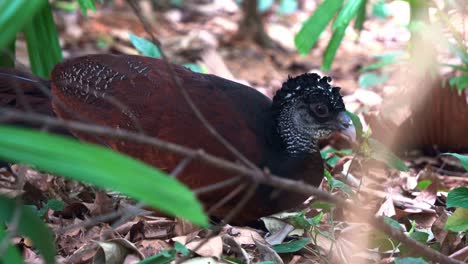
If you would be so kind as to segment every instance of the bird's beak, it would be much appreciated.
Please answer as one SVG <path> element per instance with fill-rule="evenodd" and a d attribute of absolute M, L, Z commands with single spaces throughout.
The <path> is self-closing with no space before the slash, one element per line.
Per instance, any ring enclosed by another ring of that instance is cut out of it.
<path fill-rule="evenodd" d="M 351 119 L 347 113 L 343 111 L 339 113 L 337 117 L 337 121 L 339 122 L 339 126 L 338 131 L 350 140 L 350 142 L 355 143 L 356 141 L 356 131 Z"/>

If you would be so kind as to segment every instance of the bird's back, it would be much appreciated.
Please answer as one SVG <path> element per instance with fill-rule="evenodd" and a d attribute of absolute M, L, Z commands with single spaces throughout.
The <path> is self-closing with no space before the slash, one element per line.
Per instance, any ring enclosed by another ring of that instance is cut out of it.
<path fill-rule="evenodd" d="M 61 118 L 71 119 L 69 111 L 75 112 L 86 119 L 101 125 L 144 132 L 145 134 L 195 149 L 202 149 L 210 154 L 234 161 L 237 159 L 212 136 L 196 116 L 183 97 L 178 87 L 174 85 L 169 71 L 161 60 L 129 55 L 92 55 L 66 61 L 56 66 L 52 74 L 52 92 L 67 108 L 67 112 L 60 105 L 53 103 L 54 110 Z M 270 111 L 271 100 L 254 89 L 216 76 L 195 73 L 183 67 L 173 65 L 175 76 L 211 125 L 230 143 L 255 164 L 259 165 L 263 163 L 269 148 L 268 138 L 271 119 Z M 177 166 L 183 158 L 152 147 L 112 138 L 102 138 L 100 142 L 169 172 Z M 221 181 L 233 176 L 194 161 L 189 165 L 179 179 L 194 189 Z M 95 138 L 83 133 L 74 131 L 75 136 L 85 140 L 95 141 Z M 213 203 L 220 199 L 216 195 L 210 194 L 208 199 L 213 199 Z"/>

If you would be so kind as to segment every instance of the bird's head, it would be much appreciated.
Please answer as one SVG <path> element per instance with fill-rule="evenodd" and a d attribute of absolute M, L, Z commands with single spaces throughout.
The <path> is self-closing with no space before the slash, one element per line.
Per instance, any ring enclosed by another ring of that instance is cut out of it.
<path fill-rule="evenodd" d="M 339 92 L 340 88 L 330 86 L 331 77 L 321 77 L 317 74 L 311 73 L 307 73 L 293 78 L 290 78 L 282 84 L 282 88 L 274 95 L 272 108 L 278 134 L 288 153 L 293 154 L 302 154 L 317 151 L 318 140 L 329 137 L 334 132 L 341 132 L 354 140 L 355 138 L 355 130 L 350 118 L 347 114 L 342 98 Z"/>

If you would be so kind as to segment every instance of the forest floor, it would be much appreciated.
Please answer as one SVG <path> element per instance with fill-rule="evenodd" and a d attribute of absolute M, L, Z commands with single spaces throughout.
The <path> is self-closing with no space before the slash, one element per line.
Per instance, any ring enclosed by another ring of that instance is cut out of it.
<path fill-rule="evenodd" d="M 377 55 L 405 52 L 411 35 L 405 25 L 409 15 L 400 5 L 389 6 L 391 15 L 383 19 L 369 15 L 360 34 L 350 29 L 338 51 L 331 70 L 325 73 L 320 70 L 323 55 L 331 35 L 328 29 L 308 55 L 302 56 L 295 50 L 294 37 L 302 23 L 313 12 L 313 5 L 286 15 L 270 10 L 262 15 L 266 29 L 277 48 L 262 48 L 248 39 L 241 39 L 237 36 L 238 22 L 243 16 L 234 1 L 215 1 L 211 4 L 154 10 L 146 5 L 144 14 L 152 21 L 155 36 L 162 42 L 164 50 L 172 62 L 179 64 L 191 63 L 198 65 L 207 72 L 250 85 L 271 98 L 289 75 L 293 76 L 306 72 L 316 72 L 333 77 L 333 84 L 340 87 L 348 110 L 359 115 L 367 130 L 374 117 L 380 114 L 386 101 L 393 102 L 400 100 L 397 91 L 402 82 L 395 73 L 399 66 L 392 65 L 365 73 L 361 68 L 378 61 Z M 122 222 L 117 226 L 113 223 L 96 221 L 96 217 L 129 207 L 134 207 L 134 203 L 114 193 L 105 193 L 84 185 L 28 169 L 23 196 L 26 202 L 45 209 L 44 218 L 57 236 L 58 260 L 70 263 L 86 263 L 103 256 L 114 256 L 124 263 L 131 263 L 173 247 L 175 241 L 193 250 L 206 237 L 206 232 L 181 220 L 156 216 L 150 211 L 140 209 L 140 214 Z M 329 169 L 338 180 L 346 181 L 345 175 L 351 176 L 355 181 L 347 182 L 351 189 L 337 188 L 332 191 L 345 198 L 350 192 L 373 214 L 390 218 L 407 231 L 411 230 L 414 238 L 448 255 L 456 253 L 459 260 L 468 258 L 466 233 L 451 232 L 443 228 L 452 211 L 445 208 L 448 190 L 468 185 L 468 174 L 456 160 L 449 156 L 433 155 L 442 153 L 436 147 L 425 145 L 429 152 L 406 150 L 397 152 L 410 171 L 399 171 L 367 158 L 359 158 L 347 151 L 337 151 L 329 146 L 323 146 Z M 191 263 L 215 263 L 220 260 L 226 263 L 250 263 L 269 260 L 279 263 L 323 263 L 327 260 L 338 263 L 392 263 L 396 257 L 406 255 L 410 250 L 354 218 L 347 211 L 310 209 L 305 216 L 309 218 L 325 212 L 318 224 L 307 227 L 311 230 L 297 229 L 280 240 L 272 240 L 265 231 L 244 227 L 228 226 L 218 235 L 196 250 L 197 257 Z M 83 17 L 80 12 L 55 11 L 64 57 L 68 58 L 93 53 L 116 53 L 139 54 L 129 40 L 129 33 L 150 39 L 138 19 L 122 1 L 114 1 Z M 279 244 L 295 240 L 312 233 L 313 239 L 287 253 L 276 253 L 269 244 Z M 17 243 L 22 246 L 24 255 L 29 263 L 40 263 L 40 259 L 27 240 L 18 238 Z M 0 191 L 5 192 L 14 189 L 14 176 L 2 169 L 0 181 Z M 284 232 L 285 223 L 267 217 L 264 221 L 270 233 Z M 27 66 L 27 50 L 20 41 L 17 53 L 19 61 Z M 66 205 L 62 211 L 54 211 L 52 205 L 45 207 L 45 202 L 60 200 Z M 468 143 L 459 147 L 453 151 L 468 150 Z M 324 183 L 322 189 L 330 190 L 329 184 Z M 390 136 L 384 133 L 380 138 Z M 13 170 L 21 167 L 14 165 Z"/>

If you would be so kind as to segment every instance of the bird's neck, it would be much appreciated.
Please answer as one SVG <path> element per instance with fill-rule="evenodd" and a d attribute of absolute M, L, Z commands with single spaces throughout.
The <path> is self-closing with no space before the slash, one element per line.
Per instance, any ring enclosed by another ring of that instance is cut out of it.
<path fill-rule="evenodd" d="M 306 131 L 302 131 L 296 127 L 293 123 L 292 118 L 292 109 L 283 109 L 282 111 L 277 113 L 273 115 L 274 124 L 275 138 L 277 148 L 280 148 L 280 151 L 287 153 L 290 157 L 300 157 L 312 155 L 319 152 L 318 144 Z"/>

